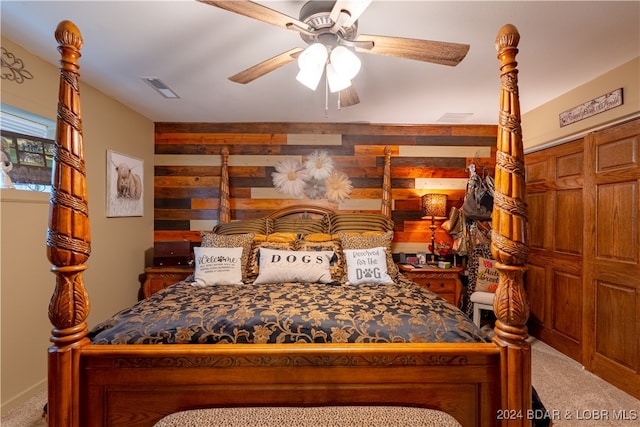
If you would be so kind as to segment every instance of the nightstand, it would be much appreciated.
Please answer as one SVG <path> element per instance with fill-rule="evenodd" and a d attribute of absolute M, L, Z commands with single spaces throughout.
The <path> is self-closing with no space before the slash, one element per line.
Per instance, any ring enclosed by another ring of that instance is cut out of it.
<path fill-rule="evenodd" d="M 409 264 L 398 264 L 400 271 L 404 275 L 410 280 L 424 287 L 441 296 L 457 307 L 459 306 L 461 296 L 462 284 L 460 277 L 463 270 L 461 266 L 445 269 L 427 266 L 419 267 L 415 267 Z"/>
<path fill-rule="evenodd" d="M 161 267 L 151 267 L 145 268 L 145 280 L 142 287 L 142 293 L 144 298 L 147 298 L 156 292 L 172 285 L 186 278 L 194 272 L 194 268 L 190 266 L 165 266 Z"/>

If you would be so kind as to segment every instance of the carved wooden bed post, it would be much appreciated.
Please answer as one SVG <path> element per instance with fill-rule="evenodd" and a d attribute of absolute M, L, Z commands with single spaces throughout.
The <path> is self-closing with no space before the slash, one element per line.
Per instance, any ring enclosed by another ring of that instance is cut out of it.
<path fill-rule="evenodd" d="M 392 215 L 391 202 L 392 204 L 391 191 L 391 149 L 389 146 L 385 146 L 384 151 L 384 162 L 383 183 L 382 187 L 383 191 L 381 207 L 381 214 L 390 219 L 391 219 Z"/>
<path fill-rule="evenodd" d="M 229 176 L 228 167 L 229 151 L 228 147 L 223 147 L 221 150 L 221 167 L 220 192 L 219 223 L 226 223 L 230 222 L 230 207 L 229 203 L 230 197 Z"/>
<path fill-rule="evenodd" d="M 520 36 L 514 25 L 505 25 L 499 32 L 496 42 L 501 72 L 500 110 L 496 160 L 495 187 L 491 251 L 497 261 L 496 266 L 499 272 L 499 282 L 494 301 L 494 311 L 497 317 L 494 342 L 502 350 L 502 393 L 501 410 L 515 410 L 516 416 L 504 423 L 509 426 L 531 425 L 531 417 L 524 412 L 532 408 L 531 374 L 531 352 L 526 324 L 529 314 L 529 309 L 523 283 L 523 278 L 528 252 L 527 240 L 528 228 L 528 217 L 525 197 L 526 187 L 518 89 L 516 56 Z"/>
<path fill-rule="evenodd" d="M 49 426 L 79 426 L 79 378 L 79 349 L 88 343 L 86 319 L 89 312 L 89 299 L 84 287 L 82 274 L 86 267 L 85 263 L 90 254 L 90 240 L 84 152 L 78 81 L 78 60 L 83 42 L 79 29 L 69 21 L 61 21 L 55 32 L 61 55 L 59 95 L 57 117 L 57 126 L 52 179 L 52 186 L 47 238 L 47 257 L 53 265 L 51 270 L 56 276 L 56 285 L 49 307 L 49 317 L 53 326 L 48 359 L 48 393 Z"/>

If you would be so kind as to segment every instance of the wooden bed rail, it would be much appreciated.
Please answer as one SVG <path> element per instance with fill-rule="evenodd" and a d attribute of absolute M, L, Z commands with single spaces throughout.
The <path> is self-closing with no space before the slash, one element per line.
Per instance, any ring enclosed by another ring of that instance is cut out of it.
<path fill-rule="evenodd" d="M 516 53 L 520 37 L 516 27 L 506 24 L 499 32 L 496 41 L 501 73 L 500 109 L 497 144 L 494 203 L 492 219 L 491 251 L 499 273 L 499 281 L 494 300 L 494 310 L 496 317 L 494 342 L 501 350 L 503 390 L 501 408 L 519 411 L 523 418 L 504 421 L 507 426 L 530 425 L 531 421 L 526 415 L 526 411 L 532 407 L 531 378 L 531 352 L 526 324 L 529 316 L 529 310 L 523 280 L 528 252 L 527 241 L 528 213 L 525 199 L 526 187 L 518 89 Z"/>
<path fill-rule="evenodd" d="M 47 239 L 47 257 L 53 265 L 51 270 L 56 276 L 56 285 L 49 307 L 49 317 L 53 326 L 51 340 L 53 344 L 49 350 L 48 412 L 50 425 L 58 426 L 79 425 L 79 349 L 88 343 L 86 318 L 89 312 L 89 299 L 83 283 L 83 272 L 91 252 L 83 139 L 78 76 L 80 50 L 83 44 L 82 37 L 77 27 L 69 21 L 61 21 L 55 32 L 61 55 L 60 79 L 56 134 Z"/>

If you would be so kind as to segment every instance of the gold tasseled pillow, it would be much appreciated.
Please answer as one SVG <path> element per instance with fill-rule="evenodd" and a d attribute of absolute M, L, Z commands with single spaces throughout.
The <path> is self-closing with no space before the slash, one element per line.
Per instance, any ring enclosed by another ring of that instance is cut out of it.
<path fill-rule="evenodd" d="M 272 233 L 266 236 L 266 242 L 285 243 L 291 243 L 296 241 L 298 234 L 293 232 L 275 232 L 277 233 Z"/>

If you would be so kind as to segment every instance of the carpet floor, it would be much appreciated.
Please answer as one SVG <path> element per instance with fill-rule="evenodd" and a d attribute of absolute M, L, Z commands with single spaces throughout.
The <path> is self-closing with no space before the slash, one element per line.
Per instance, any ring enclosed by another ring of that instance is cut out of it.
<path fill-rule="evenodd" d="M 532 383 L 552 421 L 552 426 L 569 427 L 632 427 L 640 424 L 640 401 L 627 394 L 587 371 L 578 363 L 538 340 L 532 338 Z M 42 391 L 18 407 L 10 411 L 0 419 L 0 426 L 5 427 L 26 427 L 45 426 L 46 422 L 42 416 L 42 409 L 46 401 L 46 391 Z M 363 418 L 361 424 L 354 424 L 352 419 L 349 424 L 336 424 L 333 415 L 326 422 L 318 421 L 314 425 L 319 427 L 338 426 L 367 426 L 371 425 L 382 426 L 425 426 L 426 420 L 420 423 L 397 419 L 395 424 L 381 424 L 377 422 L 369 423 L 365 420 L 377 420 L 368 407 L 365 415 L 371 418 Z M 290 427 L 297 425 L 292 421 L 288 423 L 286 417 L 279 416 L 255 425 L 281 427 Z M 212 421 L 208 423 L 190 425 L 222 425 L 218 422 Z M 247 424 L 228 423 L 223 425 L 236 427 Z M 449 425 L 447 418 L 443 417 L 440 425 Z M 324 411 L 315 411 L 321 416 Z"/>

